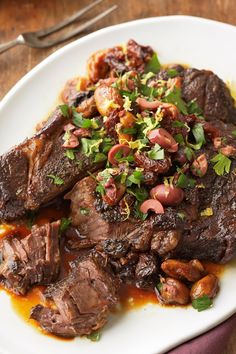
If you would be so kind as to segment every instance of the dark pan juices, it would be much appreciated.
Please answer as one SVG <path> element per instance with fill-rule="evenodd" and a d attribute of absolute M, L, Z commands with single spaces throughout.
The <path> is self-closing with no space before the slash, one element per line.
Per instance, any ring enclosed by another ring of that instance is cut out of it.
<path fill-rule="evenodd" d="M 210 308 L 219 290 L 219 277 L 228 261 L 236 255 L 235 173 L 236 141 L 236 112 L 235 103 L 225 83 L 211 71 L 191 68 L 177 64 L 161 65 L 156 54 L 150 46 L 143 46 L 130 39 L 126 45 L 98 51 L 88 59 L 87 76 L 74 78 L 67 83 L 61 95 L 62 102 L 45 122 L 38 125 L 36 134 L 0 157 L 0 216 L 2 223 L 0 230 L 0 279 L 2 287 L 11 295 L 13 307 L 22 318 L 40 328 L 42 332 L 64 338 L 72 338 L 85 335 L 92 340 L 99 340 L 100 332 L 112 312 L 134 309 L 149 303 L 171 306 L 193 306 L 198 312 Z"/>

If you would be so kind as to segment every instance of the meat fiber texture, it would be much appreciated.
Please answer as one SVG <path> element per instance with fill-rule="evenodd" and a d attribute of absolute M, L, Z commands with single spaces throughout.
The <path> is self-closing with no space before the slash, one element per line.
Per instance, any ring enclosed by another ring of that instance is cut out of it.
<path fill-rule="evenodd" d="M 75 184 L 77 180 L 83 178 L 89 170 L 92 172 L 96 165 L 91 163 L 90 159 L 80 152 L 76 152 L 76 159 L 72 160 L 68 159 L 65 155 L 65 148 L 62 148 L 64 131 L 64 126 L 69 120 L 61 114 L 60 108 L 54 111 L 44 127 L 33 137 L 27 140 L 0 157 L 0 219 L 7 220 L 13 220 L 24 215 L 27 210 L 36 210 L 42 205 L 50 201 Z M 54 183 L 49 175 L 60 177 L 64 182 L 59 185 Z"/>
<path fill-rule="evenodd" d="M 118 301 L 117 291 L 118 287 L 118 282 L 115 276 L 111 274 L 108 268 L 101 264 L 94 253 L 78 259 L 72 265 L 73 269 L 69 276 L 48 288 L 45 295 L 54 304 L 53 308 L 38 305 L 31 310 L 31 317 L 37 321 L 44 330 L 57 335 L 65 337 L 73 337 L 79 335 L 85 335 L 99 329 L 106 323 L 109 312 L 116 305 Z"/>
<path fill-rule="evenodd" d="M 60 261 L 59 242 L 59 231 L 60 221 L 44 225 L 40 227 L 33 226 L 31 234 L 23 239 L 20 239 L 15 236 L 13 237 L 10 236 L 3 239 L 0 248 L 0 279 L 4 284 L 5 286 L 15 293 L 24 295 L 32 285 L 48 284 L 56 280 L 59 272 Z"/>

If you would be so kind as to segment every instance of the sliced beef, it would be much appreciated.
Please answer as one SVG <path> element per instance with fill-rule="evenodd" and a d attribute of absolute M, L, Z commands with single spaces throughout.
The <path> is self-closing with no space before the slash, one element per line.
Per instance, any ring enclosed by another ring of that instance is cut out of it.
<path fill-rule="evenodd" d="M 131 220 L 116 222 L 115 223 L 113 218 L 111 221 L 105 220 L 102 212 L 97 211 L 96 206 L 96 197 L 95 193 L 96 185 L 96 181 L 91 177 L 86 177 L 77 183 L 74 187 L 70 192 L 66 194 L 65 198 L 71 200 L 71 214 L 72 224 L 77 227 L 81 235 L 86 236 L 87 239 L 98 242 L 104 240 L 108 238 L 112 238 L 116 239 L 124 236 L 136 227 L 137 221 Z"/>
<path fill-rule="evenodd" d="M 35 284 L 48 284 L 55 280 L 58 275 L 60 262 L 59 243 L 58 235 L 59 231 L 60 221 L 44 225 L 40 227 L 33 226 L 31 234 L 23 239 L 18 239 L 16 236 L 3 238 L 0 249 L 0 278 L 8 288 L 17 294 L 25 294 L 30 287 Z"/>
<path fill-rule="evenodd" d="M 234 101 L 231 95 L 229 90 L 223 81 L 216 75 L 212 71 L 200 70 L 191 68 L 186 70 L 185 69 L 183 81 L 182 92 L 184 100 L 188 102 L 192 100 L 196 100 L 198 104 L 203 110 L 204 117 L 208 120 L 221 120 L 225 122 L 231 122 L 236 123 L 236 110 Z"/>
<path fill-rule="evenodd" d="M 225 263 L 231 259 L 236 255 L 236 177 L 234 173 L 235 164 L 233 162 L 232 171 L 229 175 L 220 177 L 216 175 L 212 168 L 210 167 L 207 174 L 201 181 L 206 188 L 198 190 L 198 215 L 197 219 L 185 224 L 185 230 L 181 239 L 174 253 L 174 257 L 187 258 L 191 259 L 196 258 L 216 262 Z M 212 208 L 213 216 L 201 216 L 200 213 L 207 208 Z"/>
<path fill-rule="evenodd" d="M 109 312 L 118 302 L 117 292 L 119 283 L 115 277 L 109 270 L 108 267 L 104 268 L 104 265 L 99 262 L 99 257 L 92 253 L 79 259 L 72 265 L 72 273 L 66 278 L 49 287 L 45 295 L 53 304 L 53 308 L 47 307 L 40 305 L 33 308 L 31 312 L 31 317 L 37 321 L 44 330 L 57 335 L 65 337 L 73 337 L 79 335 L 85 335 L 99 329 L 106 323 Z"/>
<path fill-rule="evenodd" d="M 64 126 L 69 120 L 62 115 L 60 110 L 56 110 L 49 119 L 45 126 L 32 138 L 27 140 L 0 157 L 0 219 L 11 220 L 21 216 L 28 210 L 35 210 L 41 205 L 48 202 L 67 189 L 73 186 L 76 181 L 84 177 L 89 170 L 93 170 L 99 167 L 95 166 L 86 156 L 79 152 L 75 154 L 76 158 L 72 161 L 65 156 L 65 148 L 62 148 L 64 131 Z M 53 178 L 47 177 L 51 175 L 59 177 L 64 181 L 59 185 L 53 183 Z"/>

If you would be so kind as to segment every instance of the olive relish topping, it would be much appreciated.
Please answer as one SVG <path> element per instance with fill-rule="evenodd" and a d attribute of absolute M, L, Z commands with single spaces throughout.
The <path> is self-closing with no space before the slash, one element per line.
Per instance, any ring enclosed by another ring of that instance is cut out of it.
<path fill-rule="evenodd" d="M 86 90 L 94 91 L 94 98 L 98 114 L 89 118 L 80 113 L 77 107 L 65 105 L 59 106 L 61 112 L 69 121 L 64 127 L 63 144 L 65 151 L 65 157 L 72 161 L 77 161 L 77 153 L 81 152 L 95 163 L 101 163 L 102 170 L 94 176 L 97 183 L 96 191 L 106 204 L 113 206 L 120 206 L 124 218 L 135 217 L 145 219 L 150 211 L 157 213 L 164 213 L 165 206 L 175 206 L 181 203 L 184 198 L 186 189 L 197 188 L 204 188 L 201 178 L 205 176 L 210 167 L 217 175 L 222 176 L 230 172 L 231 160 L 235 155 L 236 149 L 232 146 L 227 144 L 226 138 L 220 135 L 219 131 L 204 119 L 203 112 L 195 100 L 186 103 L 182 97 L 182 73 L 173 67 L 162 68 L 156 53 L 154 53 L 142 72 L 134 71 L 127 71 L 122 74 L 114 73 L 112 77 L 99 81 L 94 85 L 88 83 Z M 48 175 L 54 184 L 61 185 L 64 181 L 58 176 Z M 210 216 L 214 214 L 209 212 L 202 211 L 199 216 Z M 160 71 L 165 71 L 165 79 L 161 79 Z M 211 144 L 210 149 L 205 150 L 206 144 Z M 231 135 L 236 135 L 234 130 Z"/>

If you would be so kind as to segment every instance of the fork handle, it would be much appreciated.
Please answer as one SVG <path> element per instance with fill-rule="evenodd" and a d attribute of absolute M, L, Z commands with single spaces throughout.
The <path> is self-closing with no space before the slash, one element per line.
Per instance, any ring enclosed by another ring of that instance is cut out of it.
<path fill-rule="evenodd" d="M 11 41 L 1 44 L 0 45 L 0 54 L 15 46 L 19 44 L 24 44 L 24 40 L 22 36 L 20 34 L 17 38 Z"/>

